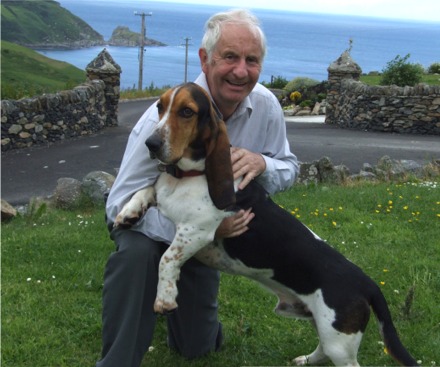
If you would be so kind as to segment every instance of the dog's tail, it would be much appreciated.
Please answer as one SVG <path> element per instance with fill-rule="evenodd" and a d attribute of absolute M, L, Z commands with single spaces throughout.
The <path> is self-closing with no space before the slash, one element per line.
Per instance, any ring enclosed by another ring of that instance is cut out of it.
<path fill-rule="evenodd" d="M 391 314 L 384 296 L 377 285 L 375 285 L 375 290 L 370 300 L 371 306 L 378 320 L 380 327 L 380 331 L 384 341 L 387 352 L 400 364 L 404 366 L 418 366 L 417 362 L 409 353 L 403 345 L 399 338 L 391 317 Z"/>

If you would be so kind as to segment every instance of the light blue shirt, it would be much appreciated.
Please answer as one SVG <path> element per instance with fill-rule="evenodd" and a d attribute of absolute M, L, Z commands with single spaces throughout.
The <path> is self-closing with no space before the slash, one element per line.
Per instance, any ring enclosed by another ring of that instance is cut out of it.
<path fill-rule="evenodd" d="M 283 112 L 277 99 L 269 90 L 258 83 L 249 96 L 244 99 L 226 123 L 230 142 L 232 146 L 244 148 L 255 153 L 261 153 L 266 163 L 266 171 L 256 178 L 270 194 L 289 188 L 295 181 L 299 168 L 296 156 L 290 150 L 289 143 L 286 136 L 286 128 Z M 142 116 L 131 132 L 119 171 L 108 198 L 106 208 L 108 220 L 113 222 L 125 203 L 139 190 L 154 184 L 160 173 L 157 168 L 157 161 L 150 158 L 145 142 L 152 133 L 159 120 L 156 104 L 153 104 Z M 170 243 L 174 237 L 175 231 L 174 224 L 160 213 L 155 207 L 151 207 L 146 213 L 131 229 L 141 232 L 155 240 Z M 194 82 L 209 92 L 206 76 L 202 73 Z"/>

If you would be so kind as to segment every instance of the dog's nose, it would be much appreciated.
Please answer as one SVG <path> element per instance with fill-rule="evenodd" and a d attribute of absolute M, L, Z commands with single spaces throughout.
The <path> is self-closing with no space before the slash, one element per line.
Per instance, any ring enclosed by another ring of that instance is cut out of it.
<path fill-rule="evenodd" d="M 155 153 L 156 153 L 159 151 L 163 144 L 163 142 L 159 134 L 157 133 L 153 133 L 146 141 L 145 143 L 149 150 L 152 157 L 153 158 L 155 157 Z"/>

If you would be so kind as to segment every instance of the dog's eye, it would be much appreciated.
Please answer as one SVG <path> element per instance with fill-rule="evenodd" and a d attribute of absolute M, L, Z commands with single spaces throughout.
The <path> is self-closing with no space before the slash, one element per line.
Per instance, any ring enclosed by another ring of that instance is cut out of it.
<path fill-rule="evenodd" d="M 192 117 L 195 113 L 193 110 L 187 107 L 188 108 L 184 108 L 179 111 L 179 114 L 181 117 L 188 118 Z"/>
<path fill-rule="evenodd" d="M 158 112 L 160 115 L 163 111 L 163 106 L 161 102 L 160 101 L 157 105 Z"/>

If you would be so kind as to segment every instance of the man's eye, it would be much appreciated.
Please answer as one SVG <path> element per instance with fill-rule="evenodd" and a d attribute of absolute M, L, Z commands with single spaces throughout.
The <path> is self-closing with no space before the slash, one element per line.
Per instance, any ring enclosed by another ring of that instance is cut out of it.
<path fill-rule="evenodd" d="M 237 56 L 233 54 L 228 54 L 224 56 L 225 61 L 229 63 L 233 63 L 237 60 Z"/>
<path fill-rule="evenodd" d="M 179 114 L 181 117 L 188 118 L 192 117 L 195 113 L 192 109 L 188 108 L 184 108 L 179 111 Z"/>
<path fill-rule="evenodd" d="M 248 57 L 246 60 L 248 64 L 259 64 L 259 59 L 255 57 Z"/>

